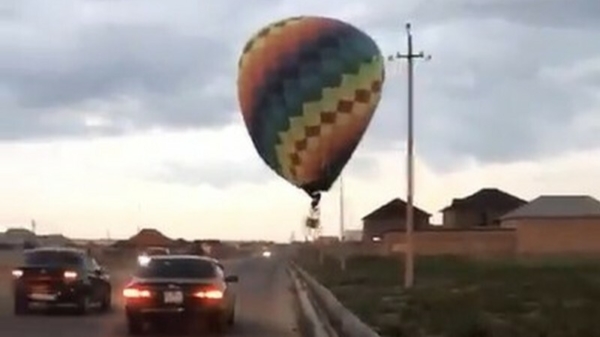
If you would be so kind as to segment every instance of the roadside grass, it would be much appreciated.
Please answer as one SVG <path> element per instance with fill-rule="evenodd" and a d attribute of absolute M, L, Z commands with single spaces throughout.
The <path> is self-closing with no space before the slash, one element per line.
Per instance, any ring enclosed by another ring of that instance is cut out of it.
<path fill-rule="evenodd" d="M 320 282 L 331 290 L 342 303 L 385 337 L 562 337 L 585 337 L 600 336 L 600 261 L 587 259 L 503 260 L 471 260 L 453 257 L 423 257 L 416 261 L 416 286 L 406 292 L 401 286 L 403 268 L 401 258 L 359 256 L 348 258 L 346 271 L 341 271 L 338 259 L 327 257 L 319 264 L 318 253 L 304 250 L 297 259 L 297 263 L 317 278 Z"/>

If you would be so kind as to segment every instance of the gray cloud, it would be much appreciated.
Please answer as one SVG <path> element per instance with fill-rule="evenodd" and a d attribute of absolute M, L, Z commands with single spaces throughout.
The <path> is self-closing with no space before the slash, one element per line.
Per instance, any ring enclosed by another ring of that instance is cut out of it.
<path fill-rule="evenodd" d="M 161 173 L 148 178 L 152 180 L 160 180 L 171 183 L 175 183 L 187 185 L 209 185 L 218 188 L 226 188 L 243 181 L 255 183 L 267 182 L 274 177 L 275 173 L 260 165 L 241 165 L 237 164 L 223 165 L 206 164 L 202 165 L 184 165 L 180 163 L 168 163 L 162 167 Z"/>
<path fill-rule="evenodd" d="M 566 10 L 555 1 L 438 1 L 430 1 L 414 7 L 412 11 L 403 13 L 405 18 L 415 21 L 415 47 L 433 54 L 433 61 L 426 63 L 418 62 L 416 69 L 416 131 L 418 152 L 424 156 L 425 160 L 440 170 L 452 169 L 466 156 L 485 162 L 502 162 L 556 155 L 566 151 L 600 145 L 596 136 L 598 129 L 589 128 L 583 132 L 574 122 L 600 107 L 595 95 L 599 68 L 587 70 L 585 76 L 569 79 L 565 73 L 583 63 L 600 58 L 600 45 L 594 42 L 600 30 L 600 4 L 594 1 L 572 1 Z M 393 141 L 403 141 L 406 134 L 406 88 L 405 79 L 406 70 L 392 71 L 388 79 L 386 94 L 368 135 L 368 142 L 373 146 L 386 146 Z M 398 22 L 398 13 L 390 13 L 387 20 L 383 18 L 374 25 L 374 31 L 382 37 L 389 35 L 389 28 Z M 397 27 L 397 37 L 402 38 L 402 27 Z M 384 50 L 392 51 L 393 46 L 384 44 Z M 366 17 L 365 23 L 375 21 Z"/>
<path fill-rule="evenodd" d="M 212 127 L 230 123 L 237 106 L 233 89 L 235 70 L 234 46 L 220 36 L 208 34 L 204 31 L 186 30 L 173 24 L 131 17 L 130 22 L 85 22 L 82 9 L 65 18 L 64 26 L 38 19 L 59 19 L 58 9 L 68 5 L 83 4 L 83 1 L 62 1 L 46 8 L 35 8 L 25 1 L 2 11 L 10 14 L 11 20 L 0 20 L 0 119 L 0 139 L 18 139 L 95 134 L 112 134 L 153 127 L 169 128 Z M 99 114 L 110 122 L 110 126 L 90 128 L 86 123 L 84 111 Z M 118 109 L 118 103 L 123 99 L 135 102 L 136 109 Z M 64 110 L 83 112 L 65 115 Z M 41 15 L 44 10 L 55 13 L 54 17 L 48 14 Z"/>
<path fill-rule="evenodd" d="M 379 172 L 379 167 L 375 161 L 376 158 L 373 158 L 373 156 L 362 154 L 364 155 L 355 155 L 351 160 L 346 168 L 343 173 L 345 174 L 349 173 L 349 174 L 363 178 L 373 178 L 378 176 Z"/>
<path fill-rule="evenodd" d="M 381 0 L 375 5 L 359 1 L 307 1 L 301 5 L 294 1 L 217 2 L 204 6 L 192 1 L 181 1 L 175 6 L 162 1 L 56 1 L 43 6 L 38 2 L 22 0 L 0 5 L 0 124 L 0 139 L 116 134 L 147 128 L 209 128 L 229 123 L 236 117 L 235 76 L 236 59 L 245 40 L 265 23 L 285 16 L 303 14 L 341 15 L 373 35 L 387 54 L 404 48 L 403 23 L 409 19 L 415 24 L 415 48 L 425 50 L 434 56 L 432 62 L 418 64 L 416 72 L 416 128 L 418 153 L 439 170 L 450 169 L 466 156 L 485 162 L 503 162 L 558 154 L 565 151 L 599 145 L 597 138 L 598 127 L 582 127 L 581 120 L 594 120 L 593 112 L 600 107 L 596 94 L 600 80 L 600 67 L 589 66 L 575 74 L 575 70 L 599 57 L 600 3 L 594 0 L 532 0 L 439 0 L 407 1 Z M 361 152 L 390 148 L 405 138 L 405 70 L 395 71 L 390 68 L 384 99 L 361 148 Z M 369 171 L 368 159 L 355 159 L 352 165 Z M 89 125 L 89 116 L 106 120 L 102 125 Z M 222 169 L 215 169 L 214 179 L 219 182 Z M 187 168 L 174 168 L 185 177 Z"/>
<path fill-rule="evenodd" d="M 242 164 L 234 162 L 228 164 L 218 163 L 205 163 L 201 165 L 197 164 L 193 165 L 174 162 L 165 163 L 157 173 L 147 178 L 151 180 L 157 180 L 172 183 L 188 185 L 208 185 L 218 188 L 226 188 L 243 181 L 255 183 L 265 183 L 272 179 L 277 177 L 275 173 L 262 164 L 262 162 L 257 161 L 252 164 L 248 163 Z M 347 168 L 344 173 L 363 178 L 375 177 L 379 174 L 378 167 L 370 155 L 358 155 L 353 158 L 351 163 Z"/>

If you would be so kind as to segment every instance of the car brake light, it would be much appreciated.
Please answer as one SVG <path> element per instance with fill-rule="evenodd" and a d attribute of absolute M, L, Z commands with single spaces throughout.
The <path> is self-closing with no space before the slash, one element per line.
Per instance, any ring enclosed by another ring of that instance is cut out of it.
<path fill-rule="evenodd" d="M 77 278 L 78 274 L 76 272 L 72 271 L 65 271 L 63 275 L 64 278 L 67 279 L 71 280 Z"/>
<path fill-rule="evenodd" d="M 23 275 L 23 271 L 19 269 L 14 269 L 16 270 L 12 270 L 12 274 L 14 276 L 12 277 L 19 278 Z"/>
<path fill-rule="evenodd" d="M 222 299 L 223 297 L 223 292 L 219 290 L 214 289 L 210 289 L 208 290 L 204 290 L 194 293 L 194 297 L 200 298 L 211 299 Z"/>
<path fill-rule="evenodd" d="M 147 298 L 151 297 L 151 294 L 149 290 L 145 290 L 132 287 L 128 287 L 123 290 L 123 296 L 126 298 Z"/>

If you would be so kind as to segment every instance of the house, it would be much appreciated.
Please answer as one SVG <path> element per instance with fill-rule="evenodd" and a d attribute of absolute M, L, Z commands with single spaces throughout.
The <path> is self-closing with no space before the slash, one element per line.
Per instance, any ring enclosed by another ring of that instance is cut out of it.
<path fill-rule="evenodd" d="M 113 245 L 117 242 L 117 240 L 109 239 L 71 239 L 71 242 L 76 246 L 85 246 L 92 245 L 100 247 L 109 247 Z"/>
<path fill-rule="evenodd" d="M 538 197 L 525 205 L 504 215 L 500 218 L 502 227 L 515 228 L 518 254 L 563 254 L 567 253 L 586 254 L 600 254 L 600 201 L 589 196 L 565 195 L 550 195 Z"/>
<path fill-rule="evenodd" d="M 344 231 L 343 237 L 344 241 L 349 242 L 358 242 L 362 241 L 362 239 L 363 233 L 361 229 L 349 229 Z"/>
<path fill-rule="evenodd" d="M 170 247 L 174 245 L 175 241 L 167 237 L 157 230 L 155 229 L 141 229 L 140 232 L 130 238 L 126 241 L 120 243 L 120 245 L 140 249 L 156 246 L 163 247 Z"/>
<path fill-rule="evenodd" d="M 363 218 L 363 233 L 362 237 L 363 241 L 372 242 L 380 241 L 385 233 L 392 231 L 406 230 L 406 212 L 407 204 L 402 199 L 396 198 L 378 208 Z M 430 225 L 430 220 L 431 214 L 417 207 L 414 207 L 414 231 L 428 228 Z"/>
<path fill-rule="evenodd" d="M 317 243 L 323 245 L 329 245 L 334 244 L 339 242 L 339 237 L 335 236 L 320 236 L 314 241 Z"/>
<path fill-rule="evenodd" d="M 71 247 L 76 245 L 76 243 L 68 238 L 61 234 L 52 234 L 39 236 L 37 238 L 39 246 L 62 247 Z"/>
<path fill-rule="evenodd" d="M 36 235 L 31 231 L 27 229 L 23 228 L 8 228 L 4 233 L 0 233 L 0 246 L 9 249 L 15 249 L 27 247 L 34 247 L 38 245 L 38 239 Z"/>
<path fill-rule="evenodd" d="M 503 215 L 527 203 L 526 201 L 500 190 L 496 188 L 484 188 L 469 196 L 462 198 L 455 198 L 450 205 L 442 210 L 443 216 L 443 226 L 447 228 L 465 228 L 499 226 L 499 218 Z"/>

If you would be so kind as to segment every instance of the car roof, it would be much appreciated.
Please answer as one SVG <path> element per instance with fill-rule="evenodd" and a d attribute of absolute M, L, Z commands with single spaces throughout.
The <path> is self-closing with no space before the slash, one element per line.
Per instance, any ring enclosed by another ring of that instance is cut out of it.
<path fill-rule="evenodd" d="M 183 259 L 190 260 L 198 260 L 217 263 L 219 262 L 216 259 L 208 257 L 200 256 L 196 255 L 180 254 L 176 254 L 172 255 L 161 255 L 153 256 L 152 259 L 161 260 L 185 260 Z"/>
<path fill-rule="evenodd" d="M 86 254 L 84 250 L 76 248 L 68 247 L 38 247 L 40 248 L 35 248 L 26 250 L 25 253 L 42 252 L 61 252 L 79 254 L 85 255 Z"/>

